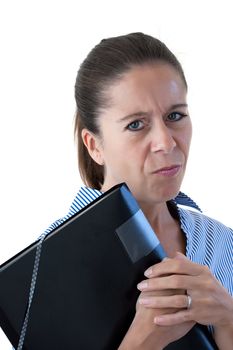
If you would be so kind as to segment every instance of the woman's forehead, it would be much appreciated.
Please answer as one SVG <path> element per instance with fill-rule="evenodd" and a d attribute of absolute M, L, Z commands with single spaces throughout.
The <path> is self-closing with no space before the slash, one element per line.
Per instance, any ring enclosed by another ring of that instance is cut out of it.
<path fill-rule="evenodd" d="M 186 94 L 187 92 L 185 84 L 177 70 L 168 64 L 157 63 L 155 64 L 151 64 L 133 67 L 118 80 L 111 85 L 110 86 L 107 92 L 107 96 L 111 101 L 111 108 L 118 109 L 131 109 L 156 108 L 166 109 L 173 105 L 186 103 Z"/>

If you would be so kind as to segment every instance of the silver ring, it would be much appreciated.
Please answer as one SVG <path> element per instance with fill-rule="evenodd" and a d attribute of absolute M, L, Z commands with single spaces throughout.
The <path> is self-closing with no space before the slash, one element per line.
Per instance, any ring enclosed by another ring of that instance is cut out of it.
<path fill-rule="evenodd" d="M 191 308 L 192 300 L 191 296 L 189 295 L 187 295 L 187 309 L 190 309 Z"/>

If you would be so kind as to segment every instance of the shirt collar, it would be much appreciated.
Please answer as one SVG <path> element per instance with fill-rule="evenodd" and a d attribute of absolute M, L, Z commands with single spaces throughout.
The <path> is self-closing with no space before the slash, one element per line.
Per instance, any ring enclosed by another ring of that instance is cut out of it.
<path fill-rule="evenodd" d="M 195 225 L 194 218 L 190 211 L 183 208 L 183 206 L 189 209 L 202 212 L 198 205 L 188 196 L 182 192 L 179 193 L 174 199 L 168 202 L 174 207 L 177 216 L 179 220 L 180 224 L 182 230 L 186 236 L 187 243 L 186 248 L 186 253 L 189 257 L 189 243 L 190 239 L 189 238 L 193 231 Z M 68 216 L 72 216 L 73 215 L 97 198 L 103 194 L 101 191 L 84 186 L 82 186 L 78 192 L 75 198 L 70 207 L 69 211 Z"/>
<path fill-rule="evenodd" d="M 81 209 L 104 193 L 101 191 L 84 186 L 82 186 L 78 192 L 75 198 L 70 207 L 69 212 L 71 212 L 71 214 L 73 214 Z M 183 206 L 191 208 L 197 210 L 201 212 L 201 210 L 197 204 L 188 196 L 182 192 L 180 191 L 173 201 L 174 202 L 176 206 Z"/>

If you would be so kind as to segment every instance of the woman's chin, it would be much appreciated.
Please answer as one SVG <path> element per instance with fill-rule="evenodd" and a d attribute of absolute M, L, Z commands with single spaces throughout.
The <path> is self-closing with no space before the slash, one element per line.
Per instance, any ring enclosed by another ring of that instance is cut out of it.
<path fill-rule="evenodd" d="M 147 202 L 146 201 L 154 203 L 163 203 L 173 199 L 177 196 L 180 190 L 180 188 L 178 187 L 169 188 L 161 189 L 158 191 L 158 189 L 151 189 L 147 191 L 145 190 L 143 193 L 139 194 L 136 195 L 136 200 L 138 197 L 138 200 Z"/>

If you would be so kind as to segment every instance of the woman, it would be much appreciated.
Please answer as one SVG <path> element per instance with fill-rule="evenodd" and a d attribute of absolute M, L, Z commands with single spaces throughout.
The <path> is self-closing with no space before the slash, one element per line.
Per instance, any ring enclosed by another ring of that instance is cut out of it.
<path fill-rule="evenodd" d="M 93 49 L 82 64 L 78 73 L 75 89 L 77 108 L 75 131 L 78 143 L 79 166 L 81 175 L 88 188 L 82 189 L 77 196 L 71 208 L 70 215 L 91 200 L 89 196 L 95 197 L 118 183 L 126 182 L 157 235 L 169 258 L 145 271 L 145 279 L 137 286 L 141 293 L 137 304 L 135 317 L 119 349 L 162 349 L 170 343 L 186 334 L 196 322 L 209 326 L 220 350 L 232 350 L 233 339 L 232 258 L 232 230 L 201 214 L 177 207 L 172 209 L 170 202 L 178 195 L 185 171 L 191 138 L 192 130 L 186 97 L 187 93 L 187 85 L 181 65 L 176 58 L 164 44 L 155 38 L 139 33 L 104 40 Z"/>

